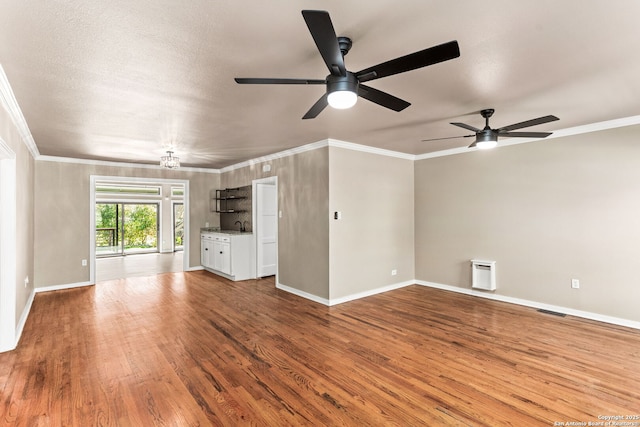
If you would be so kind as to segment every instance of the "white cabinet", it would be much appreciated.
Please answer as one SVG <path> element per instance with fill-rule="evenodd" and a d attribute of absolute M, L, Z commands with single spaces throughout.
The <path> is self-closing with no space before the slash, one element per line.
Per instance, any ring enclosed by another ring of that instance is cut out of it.
<path fill-rule="evenodd" d="M 206 268 L 207 267 L 213 267 L 214 263 L 213 259 L 214 247 L 214 242 L 212 234 L 206 234 L 202 233 L 201 236 L 201 265 Z"/>
<path fill-rule="evenodd" d="M 216 239 L 213 245 L 213 268 L 216 270 L 226 274 L 231 274 L 231 259 L 230 238 L 226 237 L 222 238 L 216 238 Z"/>
<path fill-rule="evenodd" d="M 244 280 L 256 278 L 255 269 L 255 251 L 254 238 L 253 234 L 249 233 L 238 234 L 203 232 L 201 235 L 201 261 L 202 265 L 206 270 L 235 281 L 240 280 Z"/>

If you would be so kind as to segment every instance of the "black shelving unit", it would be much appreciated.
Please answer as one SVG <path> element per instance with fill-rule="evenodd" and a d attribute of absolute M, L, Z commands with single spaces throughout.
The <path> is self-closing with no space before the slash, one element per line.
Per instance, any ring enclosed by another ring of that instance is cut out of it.
<path fill-rule="evenodd" d="M 246 196 L 242 196 L 239 192 L 244 189 L 240 188 L 225 188 L 227 189 L 216 190 L 215 199 L 215 212 L 220 213 L 237 213 L 246 212 L 246 210 L 237 208 L 237 201 L 242 200 L 247 198 Z"/>

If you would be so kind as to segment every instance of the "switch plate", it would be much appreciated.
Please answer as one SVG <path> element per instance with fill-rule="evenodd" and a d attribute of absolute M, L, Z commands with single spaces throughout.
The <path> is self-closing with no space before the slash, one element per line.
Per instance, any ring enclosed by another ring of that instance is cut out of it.
<path fill-rule="evenodd" d="M 393 276 L 397 275 L 397 271 L 396 269 L 392 269 L 391 271 L 391 275 Z"/>
<path fill-rule="evenodd" d="M 572 279 L 571 282 L 571 287 L 574 289 L 579 289 L 580 287 L 579 279 Z"/>
<path fill-rule="evenodd" d="M 83 267 L 86 267 L 87 265 L 87 261 L 86 259 L 82 259 L 81 263 Z"/>

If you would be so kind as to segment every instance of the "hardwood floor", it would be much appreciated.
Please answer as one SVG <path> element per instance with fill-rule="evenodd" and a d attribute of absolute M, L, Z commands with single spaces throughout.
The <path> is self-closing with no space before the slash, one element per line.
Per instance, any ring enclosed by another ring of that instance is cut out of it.
<path fill-rule="evenodd" d="M 49 426 L 253 425 L 262 426 L 313 425 L 401 426 L 470 425 L 552 426 L 556 422 L 598 422 L 598 416 L 640 416 L 640 331 L 571 317 L 560 318 L 523 307 L 417 286 L 412 286 L 328 308 L 276 289 L 272 279 L 234 283 L 202 271 L 107 281 L 92 287 L 37 294 L 18 349 L 0 355 L 0 425 Z"/>

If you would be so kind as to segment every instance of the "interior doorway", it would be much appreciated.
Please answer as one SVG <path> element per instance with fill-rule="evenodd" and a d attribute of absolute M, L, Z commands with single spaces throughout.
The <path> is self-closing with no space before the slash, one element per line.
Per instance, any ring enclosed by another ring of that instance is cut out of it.
<path fill-rule="evenodd" d="M 257 277 L 263 277 L 275 275 L 277 283 L 278 257 L 278 204 L 277 177 L 270 177 L 253 181 L 253 219 L 256 249 L 256 273 Z"/>
<path fill-rule="evenodd" d="M 91 192 L 90 281 L 95 284 L 97 280 L 111 280 L 120 278 L 189 270 L 189 180 L 176 180 L 130 177 L 91 176 Z"/>

